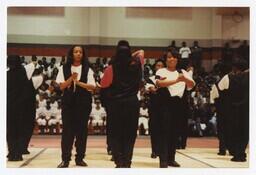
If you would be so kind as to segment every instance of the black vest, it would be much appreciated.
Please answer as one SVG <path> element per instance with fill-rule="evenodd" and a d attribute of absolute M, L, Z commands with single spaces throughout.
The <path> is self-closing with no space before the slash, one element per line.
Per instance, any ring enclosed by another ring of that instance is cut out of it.
<path fill-rule="evenodd" d="M 232 105 L 239 107 L 241 105 L 242 105 L 247 102 L 245 99 L 246 98 L 247 98 L 249 90 L 249 85 L 248 81 L 246 84 L 244 81 L 245 78 L 247 78 L 245 73 L 243 73 L 235 75 L 231 74 L 228 75 L 229 79 L 229 86 L 228 93 L 229 99 Z"/>
<path fill-rule="evenodd" d="M 132 96 L 137 95 L 140 86 L 142 75 L 142 71 L 140 62 L 138 59 L 134 59 L 135 63 L 136 64 L 129 65 L 129 66 L 126 71 L 122 70 L 119 70 L 118 65 L 114 65 L 112 66 L 113 70 L 113 79 L 112 83 L 110 87 L 110 97 L 113 99 L 119 99 Z"/>
<path fill-rule="evenodd" d="M 92 101 L 92 96 L 90 92 L 83 88 L 77 85 L 74 93 L 73 89 L 74 91 L 74 87 L 73 82 L 71 86 L 71 87 L 65 89 L 62 98 L 62 105 L 66 106 L 81 105 L 91 105 Z M 89 66 L 83 65 L 82 66 L 81 77 L 79 81 L 82 82 L 87 83 L 87 77 L 89 69 Z M 65 80 L 66 81 L 71 75 L 71 67 L 66 64 L 64 65 L 63 66 L 63 72 Z"/>

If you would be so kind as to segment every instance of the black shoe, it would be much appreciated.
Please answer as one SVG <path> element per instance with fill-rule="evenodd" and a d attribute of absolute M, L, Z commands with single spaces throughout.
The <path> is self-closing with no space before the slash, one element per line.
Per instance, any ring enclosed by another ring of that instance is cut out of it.
<path fill-rule="evenodd" d="M 76 159 L 76 165 L 79 166 L 87 167 L 88 166 L 87 163 L 82 160 L 78 161 Z"/>
<path fill-rule="evenodd" d="M 116 168 L 122 168 L 122 166 L 120 165 L 116 165 L 115 169 Z"/>
<path fill-rule="evenodd" d="M 131 165 L 129 164 L 121 166 L 124 168 L 131 168 Z"/>
<path fill-rule="evenodd" d="M 25 150 L 21 153 L 24 154 L 29 154 L 31 153 L 27 150 Z"/>
<path fill-rule="evenodd" d="M 186 149 L 186 146 L 181 146 L 181 149 Z"/>
<path fill-rule="evenodd" d="M 69 161 L 63 161 L 56 167 L 59 168 L 68 168 L 69 164 Z"/>
<path fill-rule="evenodd" d="M 168 166 L 176 167 L 180 167 L 180 163 L 179 165 L 176 161 L 172 161 L 168 163 Z"/>
<path fill-rule="evenodd" d="M 236 162 L 245 162 L 246 160 L 246 158 L 240 157 L 233 157 L 231 160 L 231 161 Z"/>
<path fill-rule="evenodd" d="M 108 152 L 108 155 L 112 155 L 112 151 L 110 150 L 106 151 Z"/>
<path fill-rule="evenodd" d="M 223 156 L 225 156 L 226 155 L 226 151 L 220 151 L 216 154 Z"/>
<path fill-rule="evenodd" d="M 23 159 L 21 155 L 9 155 L 8 157 L 8 161 L 22 161 Z"/>
<path fill-rule="evenodd" d="M 156 158 L 157 158 L 156 152 L 155 154 L 154 151 L 151 155 L 151 158 L 155 159 Z"/>
<path fill-rule="evenodd" d="M 168 163 L 166 162 L 160 162 L 160 166 L 158 167 L 163 168 L 168 168 Z"/>

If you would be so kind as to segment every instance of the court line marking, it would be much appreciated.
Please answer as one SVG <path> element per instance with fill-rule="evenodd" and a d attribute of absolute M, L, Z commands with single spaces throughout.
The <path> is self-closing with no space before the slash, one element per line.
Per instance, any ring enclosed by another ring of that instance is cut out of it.
<path fill-rule="evenodd" d="M 21 168 L 26 166 L 31 162 L 37 157 L 41 154 L 46 150 L 48 149 L 46 148 L 43 149 L 38 153 L 34 156 L 30 158 L 21 165 L 18 167 Z"/>
<path fill-rule="evenodd" d="M 199 162 L 208 166 L 212 168 L 218 168 L 210 164 L 195 158 L 186 154 L 176 150 L 176 152 L 182 155 L 191 159 Z"/>

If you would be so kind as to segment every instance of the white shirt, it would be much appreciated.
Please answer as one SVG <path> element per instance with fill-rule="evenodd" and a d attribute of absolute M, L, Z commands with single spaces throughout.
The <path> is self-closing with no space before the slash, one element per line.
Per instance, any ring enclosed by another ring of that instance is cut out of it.
<path fill-rule="evenodd" d="M 140 115 L 143 116 L 148 116 L 148 109 L 146 107 L 144 110 L 141 106 L 140 111 Z"/>
<path fill-rule="evenodd" d="M 215 100 L 215 99 L 219 97 L 219 93 L 216 85 L 214 84 L 211 89 L 210 94 L 210 103 L 213 104 Z"/>
<path fill-rule="evenodd" d="M 88 72 L 87 79 L 87 84 L 89 84 L 95 86 L 96 86 L 96 83 L 93 74 L 94 76 L 94 73 L 90 67 Z M 61 83 L 65 82 L 65 80 L 63 71 L 63 67 L 62 65 L 59 69 L 59 70 L 56 80 L 57 83 Z M 74 72 L 78 73 L 78 75 L 77 80 L 79 81 L 81 77 L 82 67 L 82 65 L 78 66 L 71 66 L 71 72 L 74 73 Z"/>
<path fill-rule="evenodd" d="M 105 112 L 104 108 L 100 107 L 100 109 L 98 110 L 95 108 L 93 108 L 90 116 L 93 117 L 92 123 L 94 127 L 98 122 L 99 125 L 103 125 L 103 117 L 106 116 L 106 112 Z"/>
<path fill-rule="evenodd" d="M 219 90 L 223 91 L 224 90 L 229 88 L 229 79 L 228 74 L 226 75 L 222 78 L 218 84 Z M 210 103 L 214 103 L 214 100 L 217 98 L 219 98 L 219 93 L 217 88 L 216 85 L 213 85 L 211 90 L 210 93 Z"/>
<path fill-rule="evenodd" d="M 37 76 L 33 76 L 32 78 L 32 82 L 35 89 L 38 89 L 41 85 L 43 82 L 43 76 L 39 75 Z"/>
<path fill-rule="evenodd" d="M 42 107 L 46 107 L 46 99 L 43 99 L 41 102 L 39 99 L 38 104 L 39 108 Z"/>
<path fill-rule="evenodd" d="M 56 100 L 55 102 L 50 104 L 52 110 L 54 108 L 55 109 L 56 108 L 57 110 L 58 104 Z"/>
<path fill-rule="evenodd" d="M 191 51 L 189 47 L 182 47 L 181 49 L 180 47 L 179 53 L 181 54 L 181 58 L 189 58 L 189 54 L 191 54 Z"/>
<path fill-rule="evenodd" d="M 28 64 L 23 67 L 25 68 L 28 80 L 30 80 L 35 69 L 35 66 L 33 62 L 32 62 Z"/>
<path fill-rule="evenodd" d="M 156 81 L 155 76 L 152 76 L 148 78 L 155 84 L 155 85 L 148 83 L 146 83 L 145 88 L 147 91 L 148 91 L 150 87 L 155 87 L 156 83 Z"/>
<path fill-rule="evenodd" d="M 99 120 L 103 118 L 102 117 L 106 116 L 106 112 L 105 112 L 104 108 L 100 107 L 98 111 L 96 108 L 94 108 L 92 109 L 90 117 L 91 115 L 95 120 Z"/>
<path fill-rule="evenodd" d="M 41 116 L 45 116 L 44 109 L 44 107 L 40 107 L 36 109 L 36 118 L 39 118 Z"/>
<path fill-rule="evenodd" d="M 185 82 L 179 82 L 177 83 L 167 87 L 172 97 L 177 96 L 181 98 L 182 98 L 186 86 Z M 178 71 L 170 71 L 166 68 L 160 68 L 156 73 L 156 75 L 160 76 L 162 78 L 166 77 L 166 80 L 170 81 L 178 79 L 179 73 Z M 192 78 L 189 73 L 182 69 L 183 70 L 181 70 L 184 76 L 185 77 L 190 80 L 194 82 L 195 83 L 193 79 Z M 191 90 L 193 88 L 187 88 L 187 90 Z"/>
<path fill-rule="evenodd" d="M 228 74 L 224 76 L 218 84 L 219 89 L 222 91 L 226 89 L 229 89 L 229 79 Z"/>

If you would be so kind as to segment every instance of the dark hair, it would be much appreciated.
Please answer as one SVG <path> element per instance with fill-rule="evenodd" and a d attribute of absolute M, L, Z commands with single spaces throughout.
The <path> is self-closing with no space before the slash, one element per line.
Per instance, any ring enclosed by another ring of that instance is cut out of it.
<path fill-rule="evenodd" d="M 118 64 L 119 64 L 120 68 L 124 68 L 126 66 L 131 62 L 132 58 L 132 56 L 130 48 L 128 41 L 122 40 L 118 42 L 117 48 L 114 60 L 113 61 L 113 65 Z"/>
<path fill-rule="evenodd" d="M 163 63 L 163 64 L 166 68 L 166 62 L 162 59 L 157 59 L 155 62 L 153 67 L 155 67 L 155 65 L 159 62 Z"/>
<path fill-rule="evenodd" d="M 31 60 L 33 61 L 37 61 L 37 59 L 36 55 L 32 55 L 32 56 Z"/>
<path fill-rule="evenodd" d="M 247 61 L 243 59 L 239 58 L 235 58 L 237 59 L 234 59 L 232 63 L 232 67 L 237 68 L 239 70 L 244 71 L 245 70 L 247 65 Z"/>
<path fill-rule="evenodd" d="M 168 56 L 168 54 L 169 54 L 173 55 L 171 56 L 178 59 L 179 60 L 180 59 L 180 55 L 177 50 L 173 49 L 168 49 L 165 60 L 164 60 L 165 62 Z"/>
<path fill-rule="evenodd" d="M 129 47 L 127 48 L 131 49 L 128 41 L 124 40 L 120 40 L 117 45 L 117 49 L 121 48 L 122 47 Z"/>
<path fill-rule="evenodd" d="M 18 55 L 9 55 L 7 58 L 7 66 L 11 69 L 17 69 L 22 68 L 20 56 Z"/>
<path fill-rule="evenodd" d="M 51 62 L 56 62 L 56 58 L 54 57 L 52 57 L 51 60 Z"/>
<path fill-rule="evenodd" d="M 72 46 L 68 52 L 67 59 L 67 60 L 66 64 L 70 66 L 73 64 L 73 51 L 75 47 L 81 47 L 82 49 L 83 54 L 82 57 L 81 64 L 84 65 L 88 65 L 89 67 L 89 62 L 86 55 L 84 47 L 81 45 L 76 45 Z"/>

